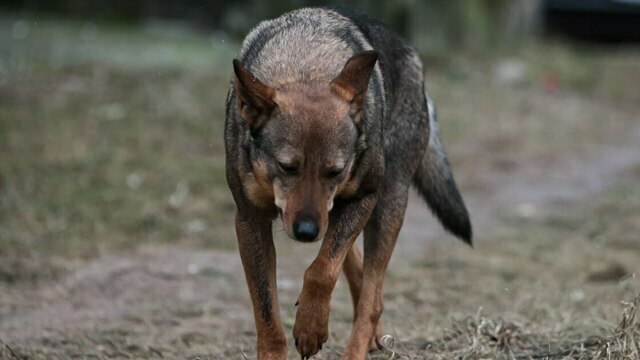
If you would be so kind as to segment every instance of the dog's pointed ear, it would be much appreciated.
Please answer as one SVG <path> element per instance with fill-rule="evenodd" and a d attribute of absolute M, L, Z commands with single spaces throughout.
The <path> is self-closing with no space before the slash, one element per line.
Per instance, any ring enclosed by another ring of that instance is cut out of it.
<path fill-rule="evenodd" d="M 379 55 L 376 50 L 370 50 L 359 53 L 351 57 L 346 63 L 340 74 L 336 78 L 331 81 L 331 87 L 334 92 L 343 99 L 353 105 L 359 110 L 364 101 L 370 77 Z"/>
<path fill-rule="evenodd" d="M 234 59 L 233 64 L 235 76 L 234 83 L 235 90 L 238 97 L 238 103 L 241 116 L 248 124 L 251 129 L 256 129 L 263 125 L 277 105 L 274 100 L 275 96 L 275 89 L 263 83 L 259 80 L 247 69 L 242 64 L 239 59 Z"/>

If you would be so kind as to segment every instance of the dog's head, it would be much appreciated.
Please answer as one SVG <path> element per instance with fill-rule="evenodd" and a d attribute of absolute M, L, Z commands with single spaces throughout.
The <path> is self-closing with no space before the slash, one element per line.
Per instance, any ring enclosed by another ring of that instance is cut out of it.
<path fill-rule="evenodd" d="M 266 192 L 279 209 L 286 233 L 296 240 L 307 242 L 315 241 L 323 238 L 327 229 L 329 215 L 337 192 L 348 182 L 356 154 L 362 106 L 364 102 L 370 76 L 378 57 L 376 51 L 367 51 L 355 55 L 348 60 L 339 75 L 330 82 L 306 84 L 293 83 L 279 88 L 274 88 L 261 82 L 237 60 L 233 62 L 235 74 L 234 85 L 238 100 L 239 114 L 247 124 L 252 137 L 251 153 L 253 186 L 248 190 L 250 197 L 259 197 Z"/>

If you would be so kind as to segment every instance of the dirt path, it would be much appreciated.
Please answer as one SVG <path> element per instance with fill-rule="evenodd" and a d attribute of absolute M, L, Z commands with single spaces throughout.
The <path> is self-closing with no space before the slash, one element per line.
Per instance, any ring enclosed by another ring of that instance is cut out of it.
<path fill-rule="evenodd" d="M 550 167 L 519 167 L 509 173 L 498 173 L 490 179 L 489 184 L 481 191 L 465 192 L 465 198 L 471 214 L 474 227 L 474 236 L 478 242 L 496 235 L 502 225 L 501 218 L 508 216 L 529 218 L 552 213 L 559 205 L 596 195 L 624 178 L 625 172 L 640 165 L 640 126 L 636 126 L 628 130 L 625 137 L 618 142 L 595 147 L 584 153 L 567 155 L 559 155 L 560 159 Z M 396 252 L 408 256 L 416 255 L 416 249 L 424 248 L 425 238 L 432 244 L 445 236 L 441 228 L 433 218 L 429 216 L 425 220 L 426 205 L 414 194 L 407 209 L 407 213 Z"/>
<path fill-rule="evenodd" d="M 32 350 L 31 356 L 49 358 L 57 354 L 63 358 L 74 355 L 105 357 L 128 357 L 179 356 L 203 354 L 219 354 L 213 358 L 242 358 L 239 351 L 244 350 L 251 356 L 254 337 L 252 319 L 241 266 L 236 252 L 197 250 L 172 246 L 141 247 L 132 253 L 108 254 L 88 263 L 68 264 L 68 274 L 54 283 L 44 282 L 35 287 L 24 285 L 3 288 L 0 297 L 0 340 L 17 348 L 39 344 L 39 350 Z M 531 217 L 550 211 L 560 202 L 568 202 L 589 196 L 604 190 L 630 169 L 640 165 L 640 127 L 635 127 L 623 141 L 593 149 L 587 153 L 562 159 L 549 168 L 521 167 L 512 172 L 494 177 L 490 188 L 464 193 L 474 219 L 476 239 L 480 243 L 504 227 L 501 218 L 508 215 Z M 426 253 L 430 246 L 443 246 L 438 240 L 445 236 L 421 201 L 412 196 L 392 267 L 401 267 Z M 316 246 L 305 246 L 288 241 L 278 241 L 280 298 L 283 308 L 285 326 L 290 326 L 293 303 L 301 287 L 300 280 L 302 271 L 315 254 Z M 340 282 L 336 301 L 341 308 L 349 308 L 344 285 Z M 343 321 L 337 325 L 348 330 L 348 322 Z M 458 244 L 447 236 L 445 244 Z"/>

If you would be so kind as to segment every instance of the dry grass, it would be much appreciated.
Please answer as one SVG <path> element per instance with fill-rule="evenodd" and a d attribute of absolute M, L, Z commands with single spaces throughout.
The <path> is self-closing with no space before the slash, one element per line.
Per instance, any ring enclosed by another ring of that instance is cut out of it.
<path fill-rule="evenodd" d="M 418 358 L 430 359 L 601 359 L 640 359 L 640 320 L 636 317 L 640 303 L 640 294 L 633 302 L 623 302 L 624 308 L 621 321 L 617 327 L 609 331 L 604 330 L 601 335 L 590 335 L 586 337 L 570 332 L 533 332 L 524 325 L 510 322 L 500 319 L 491 319 L 484 316 L 479 312 L 474 316 L 468 316 L 453 322 L 450 329 L 445 330 L 441 338 L 420 344 L 394 344 L 393 338 L 387 336 L 386 348 L 380 358 L 387 359 L 415 359 L 416 355 L 408 355 L 408 353 L 426 353 L 430 355 Z M 409 345 L 413 350 L 408 350 Z"/>

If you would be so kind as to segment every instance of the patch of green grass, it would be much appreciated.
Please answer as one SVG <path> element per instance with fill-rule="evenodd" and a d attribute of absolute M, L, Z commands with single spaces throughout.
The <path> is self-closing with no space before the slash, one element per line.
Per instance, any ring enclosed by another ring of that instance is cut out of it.
<path fill-rule="evenodd" d="M 560 87 L 570 88 L 577 91 L 588 92 L 592 91 L 597 85 L 601 71 L 607 65 L 607 61 L 610 56 L 606 55 L 607 49 L 589 48 L 563 42 L 534 43 L 522 48 L 520 56 L 527 64 L 530 70 L 530 74 L 534 80 L 541 81 L 556 81 Z"/>
<path fill-rule="evenodd" d="M 168 22 L 148 22 L 140 25 L 122 24 L 96 24 L 90 21 L 64 20 L 58 18 L 0 15 L 0 52 L 3 56 L 0 65 L 0 71 L 7 72 L 18 71 L 22 73 L 36 71 L 58 70 L 67 67 L 87 66 L 92 67 L 99 64 L 121 69 L 144 71 L 151 69 L 175 69 L 209 71 L 218 67 L 228 67 L 237 49 L 237 44 L 228 41 L 224 35 L 197 33 L 187 27 Z M 16 26 L 22 28 L 22 35 L 14 36 Z"/>
<path fill-rule="evenodd" d="M 212 45 L 209 37 L 188 32 L 176 37 L 152 33 L 148 29 L 96 26 L 96 37 L 88 45 L 77 38 L 84 25 L 72 21 L 37 21 L 26 38 L 21 40 L 10 38 L 11 31 L 0 32 L 0 56 L 8 62 L 3 64 L 0 86 L 0 193 L 0 263 L 8 259 L 31 259 L 38 254 L 53 256 L 92 256 L 101 250 L 134 246 L 143 242 L 182 241 L 206 246 L 233 247 L 233 217 L 235 208 L 226 186 L 223 149 L 224 101 L 229 82 L 229 64 L 234 53 L 227 44 Z M 17 19 L 1 18 L 0 27 L 8 28 Z"/>

